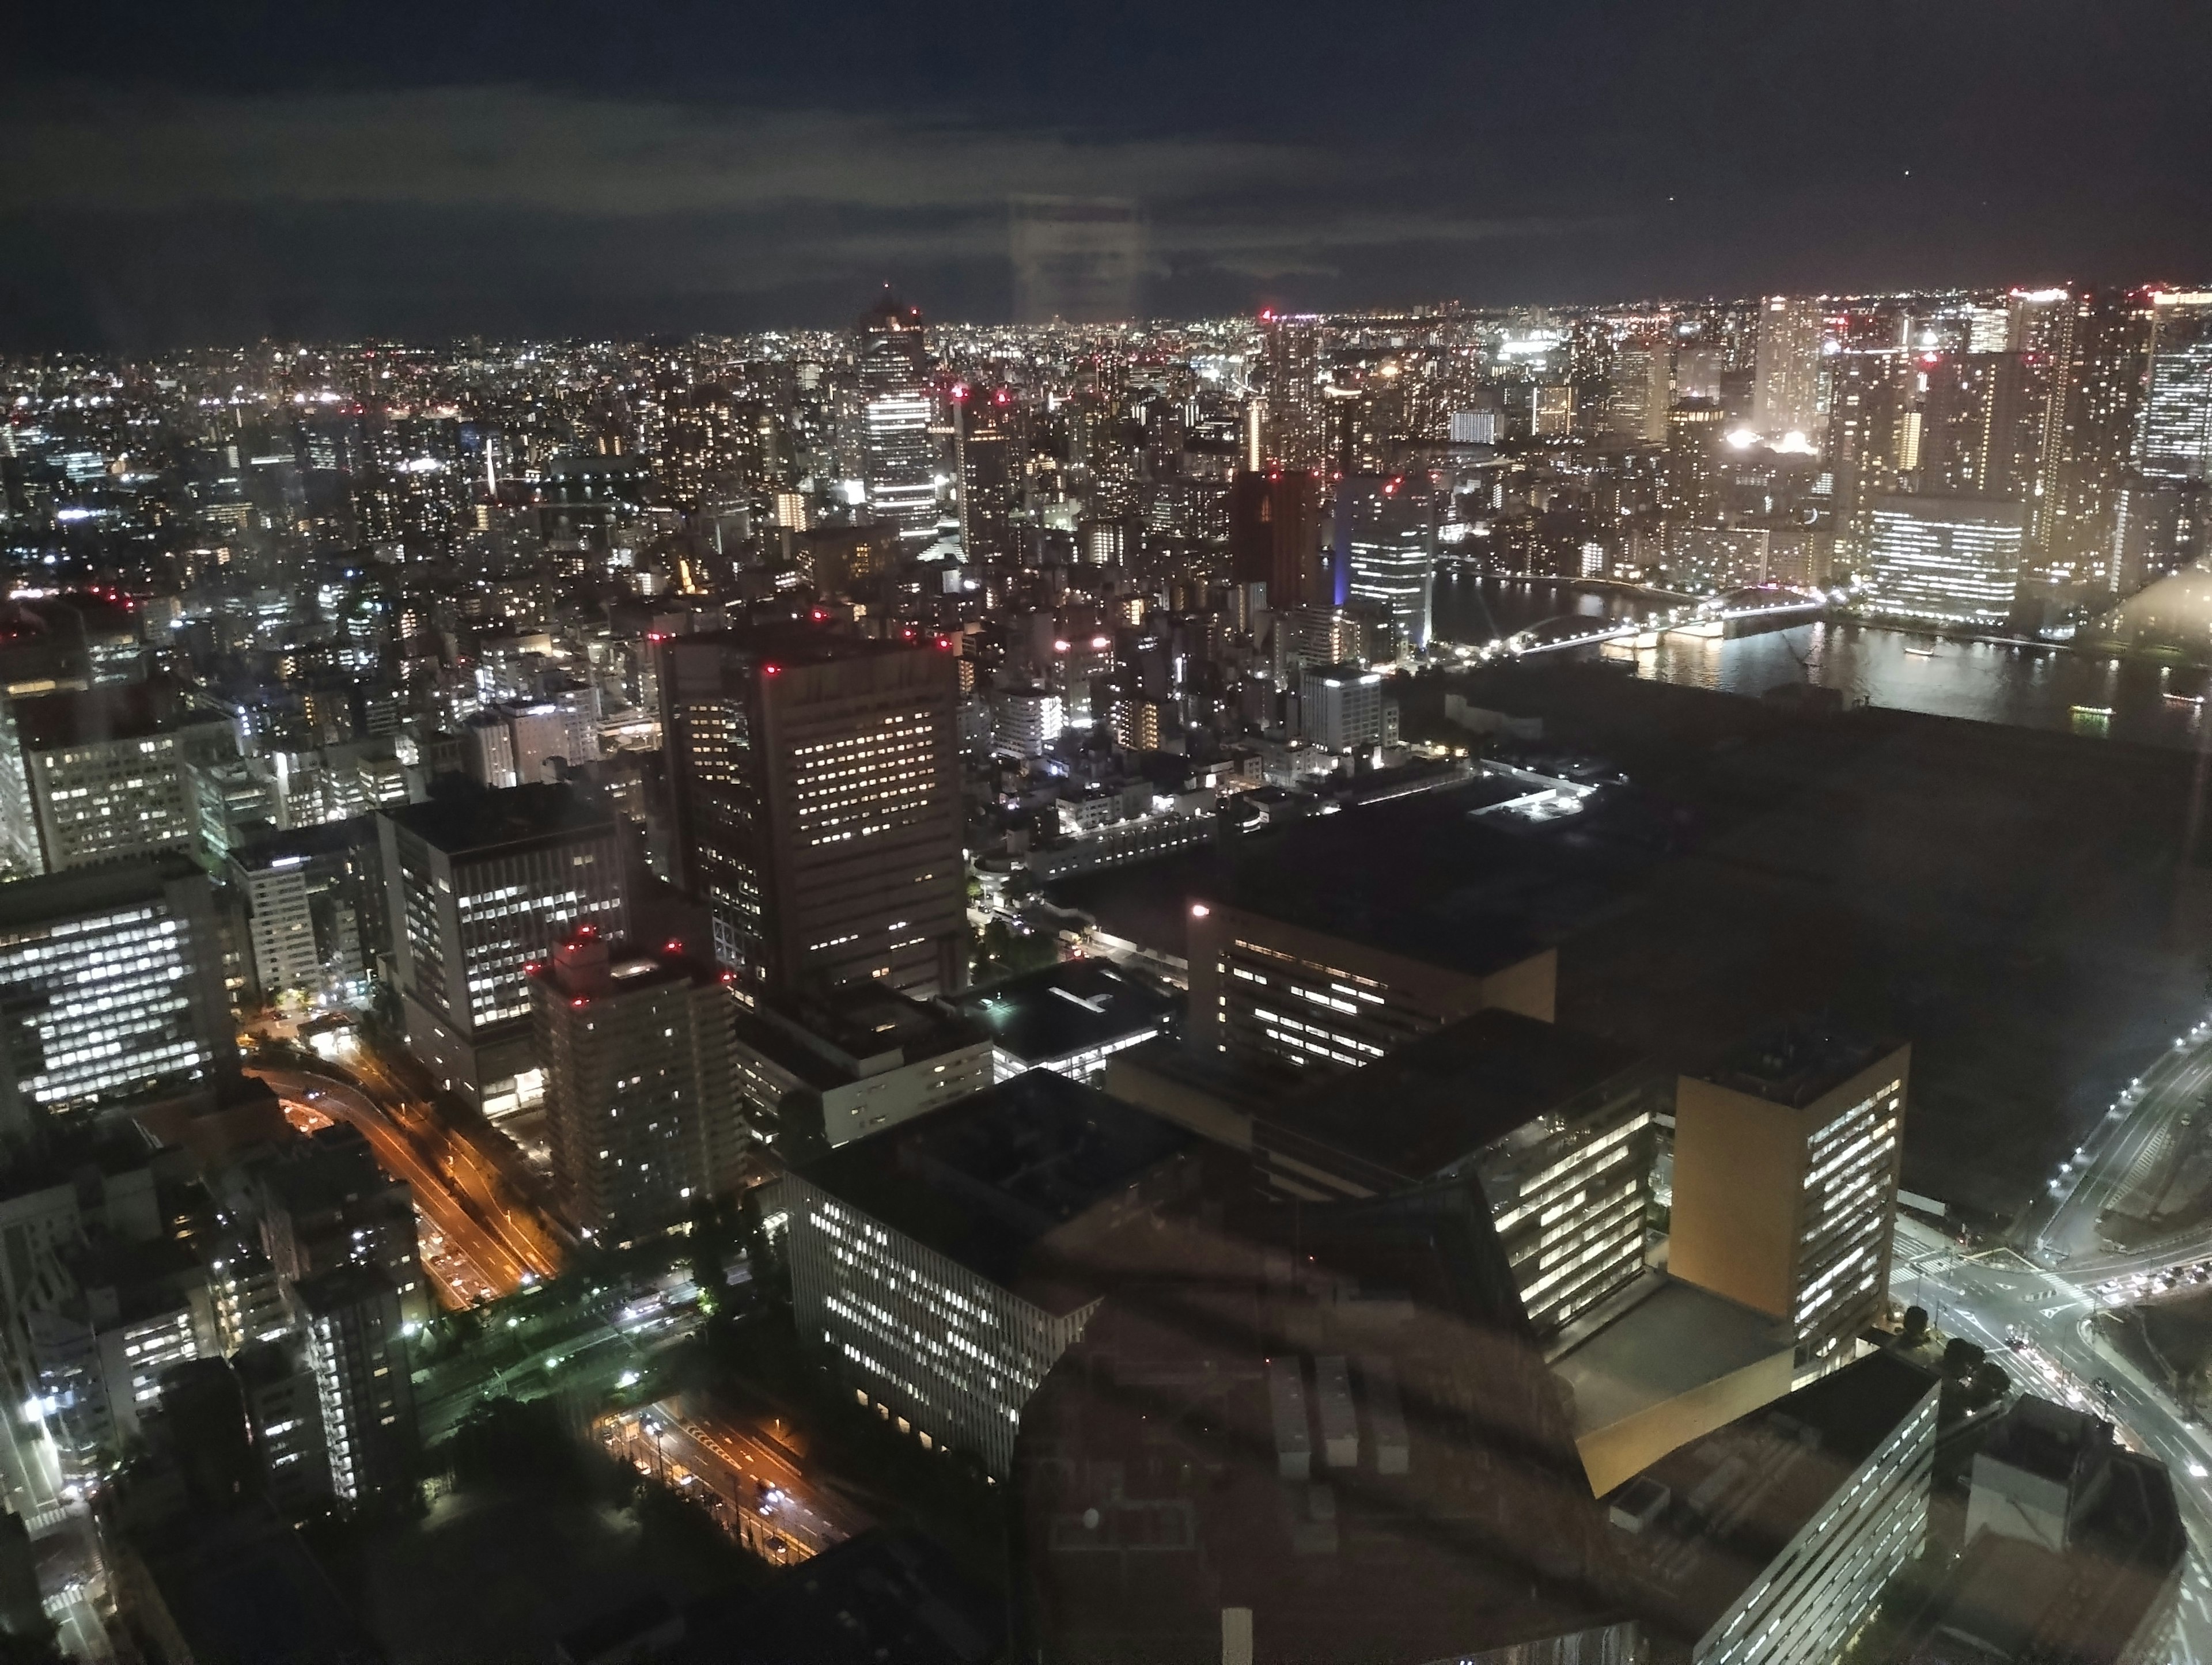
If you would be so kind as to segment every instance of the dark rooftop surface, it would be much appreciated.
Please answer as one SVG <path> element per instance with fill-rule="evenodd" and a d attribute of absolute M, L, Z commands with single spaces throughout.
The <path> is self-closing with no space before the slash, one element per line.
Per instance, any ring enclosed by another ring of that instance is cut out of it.
<path fill-rule="evenodd" d="M 957 996 L 957 1008 L 989 1034 L 995 1045 L 1019 1060 L 1031 1063 L 1059 1058 L 1148 1029 L 1158 1029 L 1181 1011 L 1182 1002 L 1172 992 L 1098 958 L 1066 961 Z"/>
<path fill-rule="evenodd" d="M 1626 1048 L 1510 1012 L 1486 1011 L 1408 1043 L 1365 1067 L 1334 1077 L 1316 1091 L 1285 1099 L 1263 1112 L 1265 1120 L 1415 1182 L 1437 1174 L 1542 1114 L 1556 1110 L 1638 1068 L 1638 1056 Z"/>
<path fill-rule="evenodd" d="M 1481 975 L 1522 960 L 1612 903 L 1625 880 L 1650 861 L 1650 851 L 1626 836 L 1634 817 L 1612 821 L 1605 809 L 1592 810 L 1580 842 L 1516 835 L 1474 813 L 1498 799 L 1494 783 L 1478 781 L 1289 822 L 1240 837 L 1226 857 L 1207 844 L 1167 859 L 1059 881 L 1048 887 L 1053 900 L 1092 913 L 1105 931 L 1175 956 L 1186 953 L 1186 906 L 1193 896 L 1224 902 L 1322 933 L 1363 941 L 1415 959 Z"/>
<path fill-rule="evenodd" d="M 315 1661 L 325 1665 L 368 1665 L 385 1657 L 355 1618 L 299 1533 L 264 1510 L 222 1517 L 211 1525 L 200 1518 L 144 1546 L 146 1565 L 194 1658 L 264 1665 L 280 1661 Z"/>
<path fill-rule="evenodd" d="M 709 643 L 739 657 L 768 659 L 780 665 L 825 664 L 840 660 L 931 650 L 931 641 L 923 638 L 887 640 L 854 634 L 823 624 L 784 620 L 767 620 L 749 624 L 674 638 L 678 644 L 693 649 Z"/>
<path fill-rule="evenodd" d="M 1766 1033 L 1727 1055 L 1707 1075 L 1713 1083 L 1782 1105 L 1801 1109 L 1853 1078 L 1898 1048 L 1899 1042 L 1879 1041 L 1820 1024 L 1799 1024 Z"/>
<path fill-rule="evenodd" d="M 100 685 L 86 690 L 58 692 L 21 699 L 15 704 L 14 713 L 19 741 L 27 750 L 46 750 L 70 745 L 154 736 L 191 724 L 220 725 L 225 720 L 219 714 L 186 706 L 182 700 L 183 685 L 165 676 L 138 683 Z"/>
<path fill-rule="evenodd" d="M 1192 1134 L 1054 1072 L 1032 1070 L 934 1112 L 839 1148 L 798 1170 L 803 1179 L 1005 1288 L 1014 1288 L 1034 1269 L 1030 1253 L 1049 1235 L 1091 1208 L 1117 1197 L 1192 1147 Z"/>
<path fill-rule="evenodd" d="M 189 858 L 178 854 L 143 860 L 98 864 L 82 868 L 16 880 L 0 885 L 0 929 L 21 927 L 100 912 L 128 904 L 159 900 L 169 881 L 198 877 L 201 871 Z"/>
<path fill-rule="evenodd" d="M 1773 1559 L 1937 1385 L 1935 1375 L 1891 1353 L 1876 1352 L 1672 1452 L 1613 1495 L 1650 1495 L 1654 1483 L 1669 1494 L 1656 1517 L 1638 1534 L 1621 1534 L 1687 1640 L 1701 1637 L 1728 1612 Z"/>
<path fill-rule="evenodd" d="M 919 1533 L 874 1528 L 781 1571 L 760 1592 L 700 1603 L 686 1612 L 687 1639 L 672 1657 L 685 1665 L 981 1665 L 1003 1656 L 1005 1623 L 1002 1599 L 975 1584 L 945 1549 Z"/>
<path fill-rule="evenodd" d="M 419 803 L 390 806 L 381 811 L 397 825 L 448 854 L 469 854 L 569 833 L 599 831 L 612 834 L 611 812 L 580 795 L 566 784 L 526 784 L 509 788 L 452 791 Z"/>

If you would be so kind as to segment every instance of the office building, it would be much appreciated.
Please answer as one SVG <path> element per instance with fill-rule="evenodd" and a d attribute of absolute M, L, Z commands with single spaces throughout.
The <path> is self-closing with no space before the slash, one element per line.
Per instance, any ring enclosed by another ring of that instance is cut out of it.
<path fill-rule="evenodd" d="M 680 883 L 710 909 L 716 958 L 749 981 L 771 987 L 823 986 L 876 979 L 916 996 L 957 989 L 964 976 L 967 933 L 954 657 L 943 645 L 843 637 L 818 628 L 793 626 L 673 639 L 660 644 L 659 674 Z"/>
<path fill-rule="evenodd" d="M 1873 578 L 1869 602 L 1879 612 L 1938 623 L 1995 627 L 2003 625 L 2013 612 L 2019 587 L 2025 536 L 2024 510 L 2016 501 L 1929 495 L 1894 495 L 1877 500 L 1872 508 L 1869 558 Z"/>
<path fill-rule="evenodd" d="M 1188 1133 L 1054 1073 L 1038 1069 L 942 1110 L 841 1148 L 781 1182 L 794 1312 L 801 1340 L 819 1348 L 856 1398 L 928 1448 L 967 1450 L 998 1477 L 1009 1473 L 1022 1407 L 1083 1327 L 1103 1292 L 1079 1269 L 1078 1258 L 1118 1223 L 1144 1219 L 1157 1201 L 1187 1187 Z"/>
<path fill-rule="evenodd" d="M 1632 335 L 1618 344 L 1607 375 L 1604 408 L 1600 419 L 1605 434 L 1619 444 L 1637 446 L 1662 444 L 1666 437 L 1666 419 L 1672 396 L 1671 343 L 1663 333 Z"/>
<path fill-rule="evenodd" d="M 586 926 L 532 970 L 530 986 L 537 1054 L 542 1063 L 554 1170 L 574 1221 L 597 1239 L 626 1241 L 667 1228 L 735 1189 L 748 1137 L 735 1078 L 732 995 L 714 966 L 681 955 L 613 944 Z"/>
<path fill-rule="evenodd" d="M 917 546 L 934 535 L 937 525 L 937 445 L 931 430 L 933 403 L 921 313 L 887 293 L 857 325 L 857 381 L 861 406 L 861 456 L 868 505 L 877 520 L 895 526 L 902 543 Z"/>
<path fill-rule="evenodd" d="M 1923 1604 L 1894 1656 L 1911 1665 L 1985 1665 L 1985 1662 L 2096 1661 L 2121 1665 L 2166 1665 L 2178 1656 L 2176 1626 L 2189 1536 L 2171 1475 L 2158 1458 L 2118 1447 L 2110 1425 L 2087 1413 L 2025 1395 L 2007 1410 L 1976 1456 L 1969 1498 L 1966 1548 L 1933 1599 Z"/>
<path fill-rule="evenodd" d="M 753 1126 L 791 1164 L 894 1127 L 992 1085 L 993 1064 L 990 1043 L 974 1023 L 869 981 L 806 993 L 741 994 L 735 1018 L 738 1089 Z"/>
<path fill-rule="evenodd" d="M 209 879 L 184 858 L 172 857 L 21 880 L 0 888 L 0 986 L 10 989 L 0 1059 L 0 1124 L 20 1130 L 33 1115 L 79 1115 L 105 1105 L 167 1095 L 211 1100 L 218 1085 L 236 1073 L 236 1046 L 222 980 L 223 945 Z"/>
<path fill-rule="evenodd" d="M 185 776 L 187 763 L 220 762 L 235 745 L 230 724 L 216 714 L 186 708 L 180 686 L 162 679 L 11 701 L 15 751 L 7 767 L 21 769 L 31 824 L 9 835 L 30 872 L 58 872 L 93 863 L 191 849 L 197 833 L 195 806 Z"/>
<path fill-rule="evenodd" d="M 24 1345 L 23 1316 L 35 1308 L 53 1304 L 70 1292 L 71 1280 L 64 1261 L 93 1240 L 126 1244 L 151 1242 L 163 1236 L 166 1226 L 149 1154 L 135 1132 L 90 1130 L 85 1141 L 70 1140 L 68 1164 L 29 1162 L 13 1164 L 0 1190 L 0 1320 L 9 1326 L 9 1346 L 19 1353 Z"/>
<path fill-rule="evenodd" d="M 1298 673 L 1298 730 L 1301 738 L 1322 750 L 1342 753 L 1371 748 L 1385 741 L 1385 702 L 1381 674 L 1356 663 L 1306 666 Z"/>
<path fill-rule="evenodd" d="M 536 1103 L 543 1089 L 531 1030 L 526 969 L 582 924 L 618 939 L 627 926 L 621 851 L 614 815 L 563 785 L 532 785 L 499 792 L 464 792 L 383 811 L 378 819 L 394 961 L 410 1049 L 441 1086 L 494 1116 Z"/>
<path fill-rule="evenodd" d="M 1390 621 L 1399 657 L 1425 653 L 1430 639 L 1436 560 L 1435 499 L 1426 476 L 1350 475 L 1338 483 L 1335 503 L 1335 559 L 1340 592 L 1334 601 L 1370 606 Z"/>
<path fill-rule="evenodd" d="M 1311 910 L 1290 911 L 1288 896 L 1255 905 L 1196 900 L 1188 904 L 1189 1040 L 1191 1046 L 1249 1062 L 1327 1071 L 1358 1067 L 1385 1056 L 1398 1045 L 1479 1012 L 1497 1006 L 1548 1023 L 1553 1015 L 1557 952 L 1531 948 L 1514 932 L 1495 929 L 1480 938 L 1425 930 L 1417 916 L 1393 919 L 1382 940 L 1364 940 L 1296 921 Z"/>
<path fill-rule="evenodd" d="M 995 696 L 993 748 L 1002 755 L 1024 758 L 1039 758 L 1057 741 L 1066 726 L 1066 705 L 1060 695 L 1042 688 L 1013 689 Z"/>
<path fill-rule="evenodd" d="M 1390 663 L 1395 657 L 1395 633 L 1389 616 L 1377 608 L 1364 605 L 1358 607 L 1309 606 L 1274 613 L 1273 623 L 1273 677 L 1279 684 L 1294 686 L 1300 671 L 1304 665 L 1351 663 L 1369 665 Z"/>
<path fill-rule="evenodd" d="M 1607 1511 L 1639 1596 L 1654 1665 L 1826 1665 L 1869 1616 L 1893 1577 L 1920 1552 L 1927 1530 L 1940 1389 L 1936 1376 L 1891 1353 L 1875 1353 L 1678 1449 L 1611 1495 Z"/>
<path fill-rule="evenodd" d="M 1887 1292 L 1910 1050 L 1807 1025 L 1749 1045 L 1707 1077 L 1682 1077 L 1677 1092 L 1670 1267 L 1673 1274 L 1791 1322 L 1801 1361 L 1823 1358 L 1848 1348 L 1881 1311 Z"/>
<path fill-rule="evenodd" d="M 1271 1195 L 1317 1202 L 1384 1196 L 1431 1184 L 1469 1178 L 1478 1186 L 1534 1334 L 1548 1338 L 1643 1274 L 1656 1121 L 1662 1107 L 1664 1079 L 1624 1049 L 1512 1012 L 1489 1010 L 1393 1048 L 1383 1059 L 1299 1094 L 1282 1095 L 1252 1117 L 1250 1141 L 1257 1182 Z"/>
<path fill-rule="evenodd" d="M 233 894 L 245 911 L 250 995 L 270 1004 L 288 994 L 325 1004 L 363 1000 L 368 992 L 362 915 L 365 893 L 370 886 L 381 887 L 382 875 L 356 830 L 336 823 L 283 833 L 270 833 L 230 851 L 224 870 Z"/>
<path fill-rule="evenodd" d="M 2142 400 L 2134 465 L 2142 474 L 2161 480 L 2203 479 L 2212 475 L 2212 291 L 2160 291 L 2150 295 L 2152 319 L 2148 375 Z"/>
<path fill-rule="evenodd" d="M 956 1007 L 988 1036 L 994 1080 L 1006 1081 L 1031 1067 L 1052 1070 L 1092 1085 L 1101 1085 L 1109 1057 L 1166 1033 L 1179 1024 L 1182 1004 L 1180 995 L 1143 974 L 1103 959 L 1079 957 L 1005 980 L 958 996 Z"/>
<path fill-rule="evenodd" d="M 482 786 L 495 789 L 555 781 L 561 767 L 576 768 L 600 757 L 596 692 L 590 688 L 566 690 L 544 701 L 498 703 L 472 714 L 463 726 L 464 752 L 471 775 Z"/>
<path fill-rule="evenodd" d="M 2117 495 L 2136 444 L 2154 310 L 2139 293 L 2069 295 L 2045 335 L 2053 343 L 2052 392 L 2034 515 L 2033 565 L 2039 580 L 2050 585 L 2106 586 L 2118 579 L 2111 565 Z M 2015 350 L 2038 350 L 2030 336 Z"/>
<path fill-rule="evenodd" d="M 1780 295 L 1765 298 L 1759 315 L 1751 424 L 1755 432 L 1773 439 L 1817 436 L 1825 314 L 1818 298 Z"/>
<path fill-rule="evenodd" d="M 371 1267 L 349 1267 L 318 1275 L 294 1287 L 305 1337 L 307 1365 L 314 1381 L 331 1492 L 342 1503 L 354 1504 L 410 1483 L 415 1464 L 416 1430 L 404 1326 L 398 1295 L 381 1272 Z"/>

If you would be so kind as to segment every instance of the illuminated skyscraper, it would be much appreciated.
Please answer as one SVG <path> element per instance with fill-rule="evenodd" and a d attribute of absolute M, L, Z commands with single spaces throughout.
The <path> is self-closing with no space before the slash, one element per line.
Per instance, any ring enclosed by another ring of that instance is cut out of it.
<path fill-rule="evenodd" d="M 2031 564 L 2040 583 L 2099 587 L 2112 584 L 2117 494 L 2135 444 L 2153 313 L 2143 295 L 2041 291 L 2015 297 L 2016 349 L 2051 355 L 2052 387 L 2034 503 Z"/>
<path fill-rule="evenodd" d="M 927 373 L 928 360 L 920 312 L 887 293 L 858 325 L 858 390 L 862 406 L 862 468 L 870 507 L 878 519 L 896 526 L 903 539 L 920 544 L 933 535 L 937 526 L 937 445 L 930 432 L 933 402 Z"/>
<path fill-rule="evenodd" d="M 1824 311 L 1817 297 L 1768 296 L 1759 316 L 1752 425 L 1759 433 L 1778 438 L 1793 432 L 1811 436 L 1817 433 Z"/>
<path fill-rule="evenodd" d="M 2144 475 L 2157 479 L 2202 479 L 2212 474 L 2212 291 L 2180 292 L 2160 291 L 2151 296 L 2153 323 L 2148 379 L 2139 422 L 2134 465 Z"/>
<path fill-rule="evenodd" d="M 1875 1045 L 1808 1028 L 1749 1047 L 1707 1078 L 1683 1077 L 1678 1087 L 1670 1270 L 1676 1276 L 1792 1322 L 1801 1359 L 1824 1355 L 1849 1342 L 1880 1311 L 1887 1292 L 1910 1048 Z"/>
<path fill-rule="evenodd" d="M 749 979 L 780 987 L 882 980 L 919 996 L 956 989 L 964 976 L 966 926 L 955 659 L 947 642 L 878 641 L 792 625 L 670 639 L 661 645 L 658 674 L 682 882 L 712 913 L 716 958 Z"/>
<path fill-rule="evenodd" d="M 2010 616 L 2018 590 L 2024 541 L 2024 510 L 2019 502 L 1925 495 L 1890 496 L 1874 504 L 1869 558 L 1874 580 L 1870 600 L 1880 611 L 1940 622 L 1998 625 Z"/>
<path fill-rule="evenodd" d="M 1263 584 L 1268 609 L 1277 613 L 1325 602 L 1320 562 L 1319 479 L 1313 472 L 1275 468 L 1266 471 L 1241 471 L 1233 481 L 1230 495 L 1230 548 L 1233 580 L 1238 585 Z"/>
<path fill-rule="evenodd" d="M 969 561 L 1012 562 L 1019 554 L 1013 518 L 1018 500 L 1018 410 L 1013 392 L 1005 386 L 986 392 L 961 384 L 952 389 L 954 460 L 959 537 Z"/>
<path fill-rule="evenodd" d="M 748 1139 L 736 1082 L 735 1000 L 712 967 L 678 954 L 631 949 L 586 930 L 558 945 L 532 975 L 531 996 L 545 1091 L 555 1173 L 577 1221 L 603 1240 L 628 1238 L 660 1230 L 685 1218 L 701 1200 L 732 1191 Z"/>
<path fill-rule="evenodd" d="M 1348 477 L 1340 483 L 1336 497 L 1335 556 L 1342 593 L 1336 601 L 1373 605 L 1386 614 L 1395 627 L 1402 654 L 1425 652 L 1430 638 L 1436 559 L 1434 497 L 1426 474 L 1396 476 L 1365 475 Z"/>
<path fill-rule="evenodd" d="M 1322 320 L 1316 317 L 1279 314 L 1271 311 L 1262 314 L 1267 381 L 1267 417 L 1269 429 L 1268 459 L 1291 471 L 1323 466 L 1328 456 L 1328 426 L 1321 387 Z"/>
<path fill-rule="evenodd" d="M 379 823 L 395 963 L 410 1050 L 441 1085 L 495 1116 L 538 1103 L 543 1079 L 531 1028 L 526 969 L 583 923 L 619 937 L 627 925 L 621 854 L 612 813 L 583 799 L 566 785 L 538 785 L 441 798 L 384 811 Z"/>

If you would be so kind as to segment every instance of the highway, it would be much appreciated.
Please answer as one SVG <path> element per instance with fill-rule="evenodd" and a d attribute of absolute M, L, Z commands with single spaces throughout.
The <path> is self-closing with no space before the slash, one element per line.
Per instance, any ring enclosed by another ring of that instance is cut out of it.
<path fill-rule="evenodd" d="M 599 1431 L 608 1449 L 661 1482 L 685 1490 L 687 1474 L 714 1495 L 716 1516 L 747 1549 L 775 1564 L 806 1559 L 863 1530 L 872 1523 L 859 1510 L 814 1486 L 788 1452 L 715 1408 L 688 1401 L 664 1400 L 641 1412 L 602 1419 Z"/>
<path fill-rule="evenodd" d="M 57 1644 L 70 1659 L 102 1665 L 116 1657 L 99 1609 L 108 1596 L 106 1574 L 89 1504 L 64 1486 L 58 1452 L 41 1428 L 27 1426 L 17 1405 L 0 1405 L 0 1482 L 9 1508 L 24 1520 L 32 1542 L 45 1609 L 57 1626 Z"/>
<path fill-rule="evenodd" d="M 341 1115 L 366 1135 L 381 1166 L 410 1185 L 418 1210 L 432 1223 L 441 1241 L 425 1257 L 425 1264 L 451 1299 L 461 1305 L 475 1304 L 485 1289 L 505 1295 L 557 1270 L 557 1264 L 497 1208 L 489 1208 L 463 1195 L 423 1157 L 412 1140 L 364 1091 L 337 1079 L 295 1069 L 258 1067 L 251 1070 L 283 1098 L 296 1099 L 325 1114 Z"/>

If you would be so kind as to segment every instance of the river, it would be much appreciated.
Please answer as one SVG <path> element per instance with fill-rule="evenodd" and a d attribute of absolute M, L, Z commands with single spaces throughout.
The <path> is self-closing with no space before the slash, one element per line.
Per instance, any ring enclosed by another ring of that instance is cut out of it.
<path fill-rule="evenodd" d="M 1728 640 L 1668 635 L 1656 647 L 1632 651 L 1626 644 L 1560 651 L 1564 655 L 1633 657 L 1638 676 L 1755 696 L 1777 685 L 1802 680 L 1839 690 L 1846 702 L 2195 750 L 2212 738 L 2204 673 L 2044 648 L 1943 641 L 1863 624 L 1816 622 L 1783 631 Z M 1637 604 L 1619 596 L 1446 570 L 1437 580 L 1433 629 L 1439 641 L 1479 643 L 1569 612 L 1595 617 L 1633 614 Z"/>

